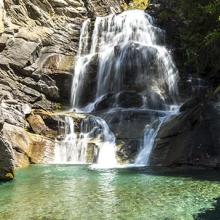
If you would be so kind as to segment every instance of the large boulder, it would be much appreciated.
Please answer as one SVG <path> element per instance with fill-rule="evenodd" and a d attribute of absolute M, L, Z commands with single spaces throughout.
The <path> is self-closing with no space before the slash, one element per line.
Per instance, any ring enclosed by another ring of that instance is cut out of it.
<path fill-rule="evenodd" d="M 31 163 L 38 164 L 43 164 L 51 162 L 53 158 L 54 153 L 55 141 L 44 136 L 35 134 L 25 131 L 25 129 L 18 127 L 5 123 L 3 129 L 3 136 L 11 145 L 14 151 L 15 155 L 15 163 L 16 167 L 23 167 L 27 166 Z"/>
<path fill-rule="evenodd" d="M 220 140 L 219 136 L 220 124 L 220 103 L 219 99 L 213 99 L 209 98 L 204 100 L 198 99 L 191 100 L 181 107 L 181 111 L 179 115 L 173 117 L 162 126 L 157 136 L 156 141 L 151 156 L 151 165 L 156 166 L 169 166 L 188 165 L 197 166 L 220 167 Z"/>
<path fill-rule="evenodd" d="M 46 135 L 49 131 L 49 129 L 44 122 L 40 115 L 31 115 L 27 117 L 27 121 L 28 121 L 34 133 L 39 134 Z"/>

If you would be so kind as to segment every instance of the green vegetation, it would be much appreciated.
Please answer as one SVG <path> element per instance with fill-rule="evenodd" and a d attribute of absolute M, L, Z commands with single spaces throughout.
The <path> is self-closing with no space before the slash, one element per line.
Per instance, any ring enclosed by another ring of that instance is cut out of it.
<path fill-rule="evenodd" d="M 137 9 L 144 10 L 148 7 L 149 3 L 149 0 L 132 0 L 131 2 L 127 4 L 123 4 L 122 6 L 124 10 L 130 10 Z"/>
<path fill-rule="evenodd" d="M 174 0 L 168 0 L 163 3 L 165 8 L 161 12 L 159 16 L 163 24 L 165 24 L 171 21 L 175 20 L 176 24 L 175 30 L 172 30 L 173 32 L 175 42 L 180 49 L 183 57 L 185 67 L 190 69 L 191 72 L 200 75 L 213 79 L 217 87 L 218 84 L 220 68 L 220 34 L 220 0 Z"/>

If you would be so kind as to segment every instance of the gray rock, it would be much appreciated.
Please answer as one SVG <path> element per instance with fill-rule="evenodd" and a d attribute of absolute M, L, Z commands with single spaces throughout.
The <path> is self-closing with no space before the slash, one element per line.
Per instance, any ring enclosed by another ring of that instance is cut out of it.
<path fill-rule="evenodd" d="M 80 29 L 84 20 L 89 16 L 95 15 L 100 16 L 104 16 L 111 12 L 111 8 L 116 7 L 120 12 L 120 3 L 115 0 L 102 1 L 102 8 L 97 0 L 87 1 L 63 0 L 39 1 L 41 0 L 31 1 L 22 0 L 18 1 L 5 1 L 4 4 L 5 7 L 1 6 L 0 25 L 0 84 L 8 85 L 12 90 L 12 98 L 35 105 L 43 100 L 42 96 L 47 104 L 43 106 L 56 106 L 56 102 L 69 103 L 68 96 L 70 95 L 69 91 L 71 87 L 71 77 L 73 73 L 74 62 L 78 47 L 80 33 Z M 62 85 L 62 76 L 64 82 Z"/>
<path fill-rule="evenodd" d="M 14 177 L 14 153 L 11 145 L 0 135 L 0 181 L 5 181 L 12 180 Z"/>
<path fill-rule="evenodd" d="M 203 100 L 196 105 L 192 105 L 190 109 L 189 104 L 185 104 L 186 107 L 182 108 L 183 112 L 179 115 L 171 119 L 161 127 L 161 128 L 156 139 L 156 142 L 152 152 L 151 159 L 151 164 L 154 165 L 167 166 L 190 165 L 197 166 L 220 167 L 220 140 L 219 136 L 220 124 L 220 102 L 212 100 Z"/>
<path fill-rule="evenodd" d="M 57 7 L 63 7 L 68 6 L 67 2 L 64 0 L 51 0 L 51 5 Z"/>
<path fill-rule="evenodd" d="M 35 42 L 29 42 L 23 39 L 17 38 L 16 38 L 9 43 L 8 44 L 5 49 L 0 55 L 0 64 L 5 65 L 10 65 L 10 66 L 15 68 L 17 67 L 22 68 L 31 63 L 34 62 L 34 54 L 38 52 L 40 44 Z"/>
<path fill-rule="evenodd" d="M 28 104 L 23 104 L 22 107 L 22 112 L 24 115 L 28 115 L 31 114 L 32 109 L 30 105 Z"/>

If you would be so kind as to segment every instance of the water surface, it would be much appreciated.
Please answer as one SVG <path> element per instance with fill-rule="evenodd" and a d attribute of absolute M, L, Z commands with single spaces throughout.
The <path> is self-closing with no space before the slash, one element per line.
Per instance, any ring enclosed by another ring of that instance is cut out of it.
<path fill-rule="evenodd" d="M 207 213 L 215 213 L 216 218 L 209 219 L 220 219 L 218 213 L 215 209 L 216 202 L 215 198 L 220 197 L 220 184 L 217 171 L 204 171 L 200 170 L 192 171 L 181 171 L 181 176 L 179 171 L 164 171 L 157 172 L 145 169 L 139 170 L 128 169 L 101 171 L 91 170 L 86 166 L 54 166 L 34 166 L 24 169 L 18 170 L 15 182 L 0 184 L 0 219 L 15 220 L 38 219 L 99 220 L 105 219 L 112 220 L 120 219 L 121 220 L 152 220 L 156 219 L 161 220 L 173 220 L 208 219 Z"/>

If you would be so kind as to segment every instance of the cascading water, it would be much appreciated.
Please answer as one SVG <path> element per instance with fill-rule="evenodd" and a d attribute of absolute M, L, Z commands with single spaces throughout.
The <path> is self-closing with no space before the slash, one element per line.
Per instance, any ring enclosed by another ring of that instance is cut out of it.
<path fill-rule="evenodd" d="M 139 86 L 141 91 L 141 95 L 146 96 L 154 102 L 159 101 L 165 102 L 168 98 L 173 99 L 177 96 L 177 90 L 178 72 L 173 62 L 170 54 L 166 47 L 160 45 L 165 33 L 160 29 L 154 26 L 152 18 L 143 11 L 136 10 L 124 12 L 118 15 L 112 15 L 105 17 L 98 17 L 95 22 L 91 46 L 88 43 L 90 19 L 85 22 L 82 30 L 80 44 L 80 53 L 77 62 L 73 81 L 72 94 L 72 105 L 76 108 L 82 108 L 89 104 L 94 103 L 104 95 L 111 93 L 117 94 L 124 90 Z M 92 65 L 97 65 L 98 72 L 95 77 L 97 80 L 94 84 L 95 90 L 91 96 L 85 100 L 84 96 L 89 96 L 86 93 L 86 84 L 88 84 L 88 75 Z M 131 78 L 131 82 L 127 82 L 129 77 Z M 159 100 L 155 100 L 157 95 Z"/>
<path fill-rule="evenodd" d="M 72 108 L 79 113 L 89 113 L 99 125 L 105 138 L 100 142 L 97 162 L 101 167 L 106 165 L 109 167 L 116 165 L 116 140 L 122 137 L 127 140 L 130 138 L 129 130 L 124 136 L 118 129 L 124 130 L 123 124 L 123 120 L 127 120 L 127 123 L 132 122 L 132 125 L 128 124 L 128 128 L 132 129 L 133 125 L 139 125 L 135 121 L 137 117 L 144 117 L 144 120 L 137 118 L 151 128 L 145 129 L 145 143 L 139 155 L 136 160 L 136 164 L 142 163 L 146 164 L 158 130 L 163 122 L 163 120 L 153 128 L 152 125 L 156 119 L 165 117 L 170 105 L 175 104 L 178 93 L 177 85 L 178 79 L 178 72 L 172 60 L 170 53 L 164 45 L 164 31 L 154 26 L 152 17 L 139 9 L 132 11 L 127 11 L 117 15 L 110 15 L 106 17 L 97 17 L 94 24 L 90 18 L 84 22 L 81 32 L 79 49 L 72 86 L 72 98 L 71 96 Z M 69 134 L 69 140 L 79 152 L 77 141 L 72 139 L 78 138 L 73 132 Z M 85 145 L 81 146 L 84 152 Z M 90 32 L 94 26 L 93 33 Z"/>
<path fill-rule="evenodd" d="M 93 163 L 98 163 L 101 167 L 108 168 L 113 167 L 117 165 L 115 154 L 115 138 L 114 134 L 110 131 L 108 126 L 104 120 L 98 117 L 90 117 L 83 119 L 80 124 L 80 132 L 75 131 L 75 127 L 74 123 L 73 118 L 69 117 L 65 117 L 66 122 L 65 123 L 65 129 L 64 140 L 59 142 L 55 147 L 55 159 L 54 163 L 61 164 L 59 163 L 66 164 L 68 163 L 73 164 L 79 164 Z M 93 155 L 99 154 L 98 160 L 94 161 L 88 161 L 87 153 L 88 153 L 88 144 L 95 144 L 96 148 L 93 148 Z"/>
<path fill-rule="evenodd" d="M 55 163 L 75 163 L 73 164 L 82 163 L 86 163 L 86 158 L 87 142 L 88 134 L 83 134 L 80 135 L 79 134 L 80 138 L 77 137 L 77 133 L 75 131 L 73 119 L 70 117 L 66 117 L 65 120 L 65 125 L 66 123 L 65 130 L 65 135 L 64 140 L 56 144 L 55 149 Z"/>
<path fill-rule="evenodd" d="M 142 149 L 138 155 L 135 161 L 135 164 L 140 165 L 148 165 L 149 161 L 150 154 L 153 147 L 154 141 L 159 130 L 161 126 L 164 121 L 165 118 L 159 118 L 159 120 L 155 121 L 151 126 L 147 125 L 145 129 L 144 138 L 143 148 Z"/>
<path fill-rule="evenodd" d="M 144 135 L 144 140 L 142 148 L 136 158 L 135 163 L 137 165 L 141 165 L 148 166 L 150 163 L 150 154 L 152 150 L 155 140 L 156 137 L 160 129 L 162 124 L 166 121 L 168 121 L 171 116 L 178 113 L 179 109 L 178 106 L 172 106 L 171 104 L 170 109 L 170 111 L 167 111 L 165 116 L 163 117 L 159 117 L 159 119 L 158 119 L 151 124 L 150 125 L 146 125 Z"/>
<path fill-rule="evenodd" d="M 96 165 L 95 167 L 93 164 L 93 168 L 112 168 L 116 167 L 117 163 L 116 157 L 115 154 L 115 137 L 113 133 L 110 130 L 108 126 L 105 121 L 99 118 L 98 117 L 99 124 L 100 122 L 102 129 L 103 127 L 103 133 L 104 139 L 99 148 L 100 149 L 98 158 L 97 162 L 98 166 Z"/>

